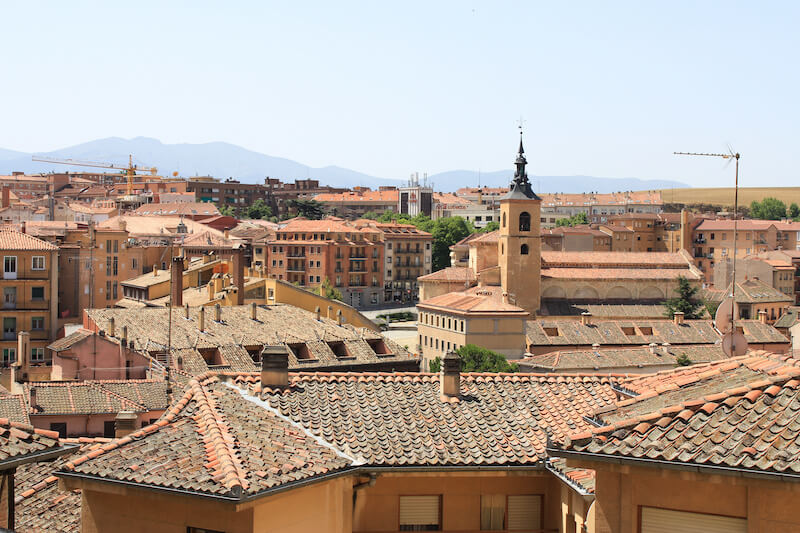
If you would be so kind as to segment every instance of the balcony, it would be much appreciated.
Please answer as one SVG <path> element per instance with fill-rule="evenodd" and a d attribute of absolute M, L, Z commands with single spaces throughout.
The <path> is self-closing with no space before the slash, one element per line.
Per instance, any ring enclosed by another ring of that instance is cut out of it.
<path fill-rule="evenodd" d="M 295 265 L 293 266 L 287 266 L 287 272 L 304 272 L 306 271 L 304 266 L 299 266 Z"/>
<path fill-rule="evenodd" d="M 698 244 L 704 244 L 706 243 L 706 239 L 703 237 L 699 237 L 701 238 L 696 238 L 693 242 L 693 243 Z"/>
<path fill-rule="evenodd" d="M 287 255 L 288 258 L 305 258 L 306 254 L 303 252 L 288 252 Z"/>
<path fill-rule="evenodd" d="M 364 255 L 351 255 L 349 259 L 352 260 L 366 260 L 368 256 Z"/>

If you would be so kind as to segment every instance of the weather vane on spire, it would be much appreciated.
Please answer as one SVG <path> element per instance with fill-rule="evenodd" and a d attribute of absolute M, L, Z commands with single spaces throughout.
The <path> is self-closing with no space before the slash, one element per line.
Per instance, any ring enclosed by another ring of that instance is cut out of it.
<path fill-rule="evenodd" d="M 523 128 L 524 124 L 526 121 L 524 120 L 522 115 L 520 115 L 520 117 L 518 121 L 517 126 L 520 132 L 520 134 L 521 136 L 523 132 Z"/>

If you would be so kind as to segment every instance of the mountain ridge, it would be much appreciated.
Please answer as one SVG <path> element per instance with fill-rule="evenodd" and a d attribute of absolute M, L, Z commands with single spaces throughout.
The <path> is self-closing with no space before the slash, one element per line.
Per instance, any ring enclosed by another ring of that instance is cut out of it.
<path fill-rule="evenodd" d="M 36 155 L 51 157 L 98 161 L 127 165 L 129 154 L 135 154 L 134 163 L 143 166 L 155 166 L 163 176 L 178 171 L 182 176 L 209 175 L 222 179 L 233 177 L 247 183 L 262 183 L 265 176 L 287 180 L 311 178 L 319 180 L 320 184 L 338 187 L 397 185 L 405 183 L 405 179 L 373 176 L 354 170 L 334 165 L 315 168 L 290 159 L 261 153 L 223 141 L 194 144 L 190 143 L 165 144 L 151 137 L 136 137 L 128 139 L 117 136 L 94 140 Z M 647 190 L 689 186 L 681 182 L 669 180 L 647 180 L 636 178 L 610 178 L 590 176 L 530 176 L 535 192 L 613 192 L 623 190 Z M 437 191 L 451 192 L 465 186 L 507 186 L 514 172 L 510 169 L 490 172 L 482 172 L 460 169 L 433 174 L 427 177 Z M 32 173 L 62 171 L 69 168 L 77 170 L 82 167 L 31 161 L 32 154 L 0 148 L 0 174 L 9 174 L 13 171 Z"/>

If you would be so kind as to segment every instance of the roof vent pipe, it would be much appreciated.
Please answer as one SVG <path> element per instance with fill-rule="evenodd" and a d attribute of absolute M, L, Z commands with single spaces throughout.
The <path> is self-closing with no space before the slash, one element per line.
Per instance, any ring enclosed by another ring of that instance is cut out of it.
<path fill-rule="evenodd" d="M 254 301 L 251 304 L 251 318 L 253 321 L 257 321 L 257 305 Z"/>
<path fill-rule="evenodd" d="M 199 330 L 200 332 L 204 332 L 205 326 L 205 307 L 201 306 L 199 310 Z"/>
<path fill-rule="evenodd" d="M 186 305 L 185 303 L 184 310 L 185 318 L 188 319 L 189 319 L 189 307 L 188 302 Z"/>
<path fill-rule="evenodd" d="M 336 314 L 337 321 L 337 325 L 341 326 L 343 321 L 343 317 L 342 312 L 341 310 L 338 310 Z"/>
<path fill-rule="evenodd" d="M 684 313 L 679 311 L 676 311 L 673 316 L 674 322 L 677 326 L 683 324 L 684 320 Z"/>
<path fill-rule="evenodd" d="M 108 321 L 108 334 L 111 338 L 115 336 L 115 321 L 114 317 L 110 317 Z"/>
<path fill-rule="evenodd" d="M 318 322 L 320 320 L 320 316 L 321 312 L 320 306 L 316 306 L 315 311 L 315 318 Z"/>
<path fill-rule="evenodd" d="M 220 321 L 221 323 L 221 307 L 219 303 L 218 303 L 214 305 L 215 313 L 215 321 L 219 323 Z"/>
<path fill-rule="evenodd" d="M 442 361 L 440 380 L 440 392 L 443 399 L 459 398 L 460 394 L 460 356 L 456 353 L 451 351 L 446 353 Z"/>

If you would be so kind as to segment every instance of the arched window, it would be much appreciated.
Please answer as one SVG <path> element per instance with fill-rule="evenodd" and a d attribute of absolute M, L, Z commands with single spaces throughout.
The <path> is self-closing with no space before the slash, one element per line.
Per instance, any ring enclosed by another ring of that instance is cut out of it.
<path fill-rule="evenodd" d="M 519 231 L 530 231 L 531 222 L 531 218 L 529 212 L 522 212 L 519 217 Z"/>
<path fill-rule="evenodd" d="M 506 213 L 503 213 L 502 216 L 502 225 L 505 229 L 506 225 Z"/>
<path fill-rule="evenodd" d="M 521 255 L 528 255 L 529 253 L 529 248 L 527 244 L 523 244 L 521 245 L 521 249 L 520 251 Z"/>
<path fill-rule="evenodd" d="M 504 253 L 504 245 L 505 244 L 501 243 L 501 255 L 504 255 L 505 251 Z"/>

